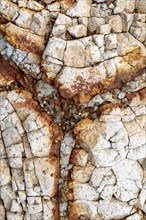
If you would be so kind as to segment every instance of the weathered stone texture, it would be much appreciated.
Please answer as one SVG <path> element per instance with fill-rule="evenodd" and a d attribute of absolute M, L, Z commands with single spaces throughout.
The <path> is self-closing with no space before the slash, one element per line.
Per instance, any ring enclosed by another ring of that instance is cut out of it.
<path fill-rule="evenodd" d="M 146 61 L 146 39 L 145 35 L 146 11 L 146 0 L 18 0 L 0 0 L 0 197 L 0 220 L 118 220 L 145 220 L 146 212 L 146 194 L 145 190 L 146 168 L 146 75 L 145 67 Z"/>
<path fill-rule="evenodd" d="M 143 209 L 145 198 L 143 197 L 145 193 L 144 182 L 145 176 L 143 164 L 145 157 L 145 148 L 146 144 L 145 131 L 145 124 L 141 122 L 146 121 L 145 108 L 146 98 L 137 93 L 130 103 L 127 103 L 126 107 L 115 104 L 108 104 L 102 107 L 102 112 L 99 118 L 93 121 L 89 119 L 84 119 L 76 125 L 74 132 L 76 136 L 76 139 L 79 144 L 80 148 L 72 151 L 70 162 L 75 165 L 71 171 L 71 179 L 69 183 L 70 192 L 72 192 L 69 208 L 69 219 L 80 219 L 80 216 L 84 215 L 91 219 L 120 219 L 135 213 L 138 208 Z M 79 164 L 77 158 L 79 157 L 83 163 L 86 154 L 87 159 L 85 163 Z M 141 111 L 137 111 L 139 106 L 141 106 Z M 77 179 L 76 172 L 80 175 Z"/>
<path fill-rule="evenodd" d="M 59 150 L 58 146 L 61 136 L 58 128 L 52 121 L 51 119 L 32 98 L 31 94 L 22 90 L 17 89 L 10 92 L 1 92 L 0 97 L 0 102 L 1 116 L 0 120 L 1 130 L 1 182 L 1 196 L 6 212 L 6 217 L 9 212 L 10 220 L 15 213 L 20 213 L 25 219 L 37 219 L 39 215 L 41 219 L 56 219 L 58 215 L 58 200 L 55 198 L 58 192 L 59 166 Z"/>

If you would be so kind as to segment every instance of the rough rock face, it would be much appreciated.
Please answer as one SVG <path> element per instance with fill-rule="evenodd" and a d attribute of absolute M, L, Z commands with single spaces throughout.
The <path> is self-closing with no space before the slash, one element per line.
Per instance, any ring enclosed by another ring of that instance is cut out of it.
<path fill-rule="evenodd" d="M 146 173 L 146 82 L 145 78 L 146 48 L 145 28 L 146 16 L 146 2 L 142 0 L 23 0 L 0 0 L 0 7 L 0 220 L 118 220 L 145 220 L 146 212 L 146 189 L 145 185 Z"/>
<path fill-rule="evenodd" d="M 144 29 L 145 15 L 141 14 L 134 1 L 124 1 L 122 6 L 120 1 L 103 1 L 79 0 L 66 11 L 66 14 L 59 13 L 54 25 L 50 38 L 43 54 L 43 61 L 42 65 L 46 76 L 45 79 L 49 82 L 55 79 L 56 84 L 59 88 L 60 94 L 65 98 L 73 98 L 73 97 L 82 103 L 88 101 L 93 96 L 100 93 L 103 89 L 107 89 L 107 87 L 115 87 L 119 83 L 135 76 L 137 72 L 145 66 L 145 47 L 143 44 L 145 40 Z M 137 8 L 138 14 L 133 13 Z M 139 24 L 140 31 L 137 26 Z M 123 9 L 121 11 L 121 5 Z"/>
<path fill-rule="evenodd" d="M 55 198 L 58 192 L 59 166 L 59 150 L 58 146 L 59 138 L 59 132 L 49 116 L 39 108 L 36 102 L 33 101 L 31 94 L 22 90 L 14 90 L 10 92 L 0 92 L 0 102 L 1 116 L 0 120 L 1 130 L 1 146 L 0 150 L 1 162 L 1 196 L 6 212 L 5 214 L 9 220 L 8 216 L 12 216 L 18 219 L 58 219 L 58 202 Z"/>
<path fill-rule="evenodd" d="M 145 151 L 146 141 L 145 133 L 146 125 L 145 123 L 146 119 L 145 109 L 146 97 L 141 96 L 141 93 L 137 93 L 129 104 L 129 101 L 126 106 L 122 106 L 119 104 L 108 104 L 101 107 L 101 116 L 93 121 L 87 118 L 77 124 L 74 130 L 75 135 L 80 147 L 72 151 L 71 156 L 71 161 L 74 165 L 71 171 L 71 179 L 69 183 L 69 187 L 73 192 L 68 194 L 71 201 L 69 204 L 69 219 L 79 219 L 83 215 L 90 219 L 103 219 L 107 220 L 112 219 L 120 219 L 132 214 L 135 213 L 138 208 L 140 209 L 144 207 L 145 196 L 144 181 L 145 177 L 144 168 Z"/>

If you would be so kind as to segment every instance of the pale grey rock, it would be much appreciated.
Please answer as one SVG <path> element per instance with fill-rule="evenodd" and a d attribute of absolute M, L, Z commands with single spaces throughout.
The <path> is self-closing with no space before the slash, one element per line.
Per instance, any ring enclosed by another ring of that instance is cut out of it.
<path fill-rule="evenodd" d="M 51 59 L 49 56 L 49 60 L 51 60 L 51 61 L 47 61 L 48 59 L 48 57 L 44 63 L 43 62 L 42 66 L 44 70 L 48 80 L 52 80 L 55 79 L 55 78 L 60 71 L 62 67 L 63 62 L 62 64 L 62 62 L 55 59 Z M 53 63 L 51 62 L 52 61 L 53 61 Z"/>
<path fill-rule="evenodd" d="M 126 0 L 122 0 L 121 2 L 121 0 L 117 0 L 116 3 L 116 7 L 114 9 L 114 14 L 117 14 L 123 12 L 125 8 L 126 4 Z"/>
<path fill-rule="evenodd" d="M 126 122 L 128 123 L 124 123 L 124 125 L 130 137 L 137 134 L 138 133 L 140 135 L 139 133 L 141 133 L 141 128 L 136 121 L 136 119 L 132 121 L 130 122 L 132 123 Z"/>
<path fill-rule="evenodd" d="M 127 218 L 139 213 L 136 212 L 136 207 L 139 207 L 142 211 L 145 201 L 144 176 L 145 176 L 143 168 L 143 160 L 145 157 L 145 148 L 143 128 L 143 121 L 145 117 L 142 110 L 140 114 L 142 118 L 140 119 L 141 125 L 137 122 L 138 116 L 136 116 L 134 111 L 129 107 L 122 108 L 115 107 L 105 109 L 105 112 L 101 114 L 99 118 L 93 121 L 86 119 L 82 120 L 75 129 L 75 133 L 82 147 L 86 149 L 90 156 L 88 162 L 90 161 L 95 167 L 92 172 L 89 171 L 87 166 L 84 166 L 85 172 L 77 166 L 73 167 L 72 179 L 73 183 L 73 190 L 77 188 L 77 183 L 88 183 L 96 189 L 96 192 L 100 193 L 97 214 L 100 214 L 101 218 L 109 220 Z M 142 105 L 141 100 L 136 96 L 129 104 L 136 112 L 136 106 Z M 81 208 L 74 206 L 80 215 L 84 212 Z M 135 141 L 130 142 L 130 138 L 135 136 Z M 90 213 L 91 206 L 87 212 Z M 117 199 L 113 199 L 114 196 Z M 75 191 L 73 191 L 74 196 Z"/>
<path fill-rule="evenodd" d="M 11 206 L 12 200 L 16 198 L 16 196 L 12 189 L 13 188 L 9 185 L 4 185 L 6 186 L 2 186 L 1 189 L 1 199 L 3 200 L 4 206 L 6 210 L 10 210 L 11 208 Z"/>
<path fill-rule="evenodd" d="M 75 141 L 71 133 L 67 133 L 64 137 L 64 138 L 61 144 L 61 150 L 60 148 L 61 152 L 61 159 L 60 163 L 62 168 L 65 168 L 66 166 L 69 162 L 70 157 L 72 150 L 73 149 L 75 145 Z"/>
<path fill-rule="evenodd" d="M 136 1 L 135 0 L 131 1 L 132 0 L 126 0 L 125 4 L 125 8 L 128 13 L 133 13 L 133 12 L 135 8 L 135 3 Z"/>
<path fill-rule="evenodd" d="M 18 12 L 18 8 L 17 5 L 14 4 L 9 2 L 8 0 L 7 1 L 3 0 L 1 2 L 0 12 L 3 16 L 4 14 L 4 18 L 6 15 L 6 19 L 10 20 L 14 18 L 16 12 Z"/>
<path fill-rule="evenodd" d="M 105 60 L 104 65 L 107 71 L 107 75 L 110 77 L 117 75 L 116 74 L 116 66 L 114 60 L 115 59 L 110 59 L 106 61 Z"/>
<path fill-rule="evenodd" d="M 60 3 L 59 2 L 55 2 L 49 5 L 46 6 L 48 7 L 46 7 L 49 11 L 54 12 L 60 12 Z"/>
<path fill-rule="evenodd" d="M 54 156 L 50 156 L 52 141 L 52 134 L 49 125 L 50 122 L 52 126 L 51 118 L 47 118 L 48 116 L 41 112 L 37 111 L 38 105 L 32 98 L 31 93 L 20 89 L 9 92 L 1 92 L 0 97 L 1 115 L 0 119 L 1 131 L 1 137 L 4 141 L 4 143 L 1 141 L 5 148 L 7 156 L 7 161 L 4 157 L 1 160 L 1 197 L 6 211 L 5 215 L 7 219 L 13 220 L 15 218 L 19 220 L 26 219 L 43 219 L 54 218 L 53 213 L 56 208 L 56 203 L 51 203 L 50 199 L 54 199 L 57 191 L 58 177 L 58 162 Z M 45 212 L 43 209 L 43 201 L 46 197 L 50 201 L 49 205 L 45 207 Z M 40 149 L 35 147 L 39 145 L 39 141 L 35 142 L 38 137 L 43 147 L 41 151 L 37 153 Z M 26 98 L 29 98 L 29 107 L 26 103 Z M 39 155 L 34 157 L 33 153 Z M 46 139 L 46 148 L 45 148 L 45 137 Z M 6 164 L 8 159 L 9 166 Z M 40 161 L 41 154 L 43 157 Z M 42 136 L 44 140 L 40 140 Z M 49 143 L 51 144 L 49 148 Z"/>
<path fill-rule="evenodd" d="M 133 149 L 130 149 L 128 153 L 127 158 L 131 159 L 132 160 L 138 160 L 145 157 L 146 148 L 145 144 L 141 146 Z"/>
<path fill-rule="evenodd" d="M 91 181 L 92 185 L 96 188 L 99 187 L 104 178 L 110 170 L 110 168 L 106 167 L 107 168 L 100 167 L 99 168 L 95 168 L 93 172 L 91 177 Z"/>
<path fill-rule="evenodd" d="M 103 200 L 108 201 L 110 202 L 112 198 L 114 189 L 114 186 L 112 185 L 107 185 L 107 187 L 106 185 L 102 191 L 100 196 Z"/>
<path fill-rule="evenodd" d="M 8 220 L 18 219 L 19 220 L 23 220 L 24 215 L 22 213 L 18 213 L 10 212 L 8 211 L 6 215 Z"/>
<path fill-rule="evenodd" d="M 124 109 L 122 117 L 123 122 L 127 122 L 132 121 L 135 117 L 135 116 L 131 108 L 129 107 L 125 109 Z"/>
<path fill-rule="evenodd" d="M 95 45 L 91 46 L 90 45 L 87 49 L 86 61 L 87 63 L 88 65 L 88 63 L 92 65 L 100 62 L 101 60 L 102 62 L 102 58 L 99 48 Z"/>
<path fill-rule="evenodd" d="M 64 65 L 71 67 L 84 67 L 85 65 L 85 52 L 84 54 L 85 49 L 84 45 L 78 40 L 74 40 L 76 41 L 68 41 L 67 44 L 66 49 L 64 55 Z"/>
<path fill-rule="evenodd" d="M 107 149 L 111 147 L 110 143 L 109 143 L 101 133 L 99 133 L 97 140 L 96 138 L 95 146 L 91 146 L 91 149 L 94 153 L 94 155 L 98 154 L 96 152 L 99 150 Z"/>
<path fill-rule="evenodd" d="M 73 23 L 72 19 L 68 16 L 61 13 L 59 13 L 56 20 L 54 25 L 52 31 L 51 35 L 55 37 L 61 38 L 62 39 L 66 39 L 66 35 L 65 37 L 67 29 L 73 25 Z"/>
<path fill-rule="evenodd" d="M 0 208 L 1 220 L 5 220 L 5 209 L 2 203 L 2 200 L 0 203 Z"/>
<path fill-rule="evenodd" d="M 146 5 L 144 1 L 142 0 L 136 0 L 136 8 L 138 11 L 138 12 L 142 13 L 146 13 Z"/>
<path fill-rule="evenodd" d="M 33 14 L 26 10 L 22 8 L 22 9 L 19 10 L 19 14 L 15 21 L 16 25 L 17 25 L 24 28 L 29 28 L 31 24 L 32 20 Z"/>
<path fill-rule="evenodd" d="M 0 159 L 2 159 L 6 158 L 6 152 L 4 144 L 1 138 L 1 133 L 0 135 Z"/>
<path fill-rule="evenodd" d="M 14 145 L 20 143 L 21 141 L 21 137 L 18 132 L 16 128 L 12 127 L 8 127 L 10 128 L 5 129 L 2 135 L 3 137 L 5 146 L 8 147 L 13 143 Z M 6 138 L 7 136 L 7 140 Z"/>
<path fill-rule="evenodd" d="M 90 100 L 90 102 L 88 104 L 89 107 L 94 107 L 92 106 L 98 105 L 104 102 L 103 101 L 103 100 L 101 96 L 99 95 L 96 96 Z"/>
<path fill-rule="evenodd" d="M 97 219 L 101 219 L 99 215 L 97 214 L 98 202 L 96 201 L 79 200 L 78 200 L 77 200 L 72 204 L 74 205 L 77 212 L 78 214 L 80 211 L 81 215 L 86 216 L 92 220 Z"/>
<path fill-rule="evenodd" d="M 29 215 L 30 214 L 34 214 L 38 213 L 42 211 L 42 208 L 41 197 L 27 197 L 27 201 L 28 203 L 27 206 Z"/>
<path fill-rule="evenodd" d="M 101 3 L 106 2 L 106 0 L 95 0 L 96 3 Z"/>
<path fill-rule="evenodd" d="M 96 201 L 99 197 L 99 193 L 92 187 L 87 183 L 84 184 L 76 183 L 74 185 L 74 194 L 75 200 L 83 200 Z"/>
<path fill-rule="evenodd" d="M 112 30 L 116 33 L 121 33 L 123 28 L 122 19 L 120 16 L 121 15 L 115 15 L 110 18 L 109 19 L 109 24 Z"/>
<path fill-rule="evenodd" d="M 100 26 L 105 24 L 105 19 L 104 18 L 90 17 L 89 20 L 88 27 L 91 32 L 97 31 L 95 32 L 98 33 L 99 33 L 100 27 Z"/>
<path fill-rule="evenodd" d="M 111 35 L 106 35 L 105 38 L 105 43 L 106 49 L 110 49 L 108 50 L 115 49 L 117 46 L 117 38 L 116 34 L 109 34 Z"/>
<path fill-rule="evenodd" d="M 65 41 L 58 38 L 53 37 L 53 38 L 50 39 L 48 43 L 46 48 L 45 49 L 43 57 L 44 55 L 44 57 L 48 56 L 58 60 L 62 60 L 63 59 L 64 51 L 66 46 L 66 42 Z"/>
<path fill-rule="evenodd" d="M 94 171 L 94 166 L 90 164 L 87 164 L 83 167 L 79 166 L 75 166 L 73 169 L 72 175 L 71 176 L 73 180 L 78 182 L 81 183 L 85 183 L 89 182 L 89 181 L 91 177 L 93 171 L 94 173 L 93 169 Z"/>
<path fill-rule="evenodd" d="M 37 89 L 38 96 L 41 100 L 41 98 L 46 98 L 50 95 L 56 93 L 57 91 L 55 88 L 47 83 L 46 84 L 43 80 L 39 80 L 37 83 L 36 87 Z"/>
<path fill-rule="evenodd" d="M 40 188 L 38 187 L 37 188 L 36 190 L 35 186 L 40 186 L 39 185 L 39 183 L 37 178 L 35 174 L 35 170 L 34 166 L 33 159 L 28 159 L 30 160 L 25 160 L 23 164 L 24 177 L 26 186 L 26 190 L 27 196 L 39 196 L 40 194 Z"/>
<path fill-rule="evenodd" d="M 104 47 L 105 42 L 104 39 L 104 35 L 93 35 L 93 40 L 98 47 L 101 48 L 103 45 Z"/>
<path fill-rule="evenodd" d="M 89 46 L 93 46 L 94 44 L 92 36 L 87 36 L 89 37 L 80 38 L 79 41 L 83 43 L 84 46 L 88 49 Z"/>
<path fill-rule="evenodd" d="M 44 9 L 45 10 L 43 10 L 40 12 L 35 13 L 33 16 L 32 23 L 31 21 L 30 30 L 31 30 L 36 34 L 41 36 L 45 36 L 43 35 L 48 34 L 48 24 L 50 20 L 49 12 L 48 11 Z"/>
<path fill-rule="evenodd" d="M 142 212 L 138 212 L 140 213 L 136 213 L 126 218 L 126 220 L 135 220 L 133 219 L 139 220 L 143 219 L 143 215 Z"/>
<path fill-rule="evenodd" d="M 122 20 L 123 31 L 129 31 L 129 27 L 130 28 L 133 21 L 134 15 L 129 13 L 125 13 L 125 12 L 121 14 Z"/>
<path fill-rule="evenodd" d="M 39 64 L 39 57 L 31 53 L 28 54 L 27 52 L 19 49 L 14 49 L 16 48 L 12 47 L 8 44 L 5 45 L 7 45 L 7 49 L 5 51 L 6 58 L 10 56 L 10 50 L 14 52 L 11 53 L 11 57 L 10 57 L 13 63 L 14 62 L 18 67 L 22 68 L 22 69 L 25 73 L 33 76 L 34 77 L 40 73 L 40 68 L 38 62 Z"/>
<path fill-rule="evenodd" d="M 37 2 L 33 0 L 28 0 L 27 4 L 28 5 L 24 6 L 25 7 L 28 6 L 26 7 L 32 10 L 39 11 L 40 11 L 45 8 L 44 7 L 44 6 L 38 2 Z M 19 7 L 23 7 L 23 4 L 25 4 L 25 2 L 23 1 L 18 1 L 18 3 Z"/>
<path fill-rule="evenodd" d="M 68 13 L 66 14 L 72 17 L 89 17 L 90 15 L 90 10 L 92 1 L 91 0 L 87 0 L 81 1 L 83 0 L 77 0 L 77 3 L 72 7 L 68 9 L 66 13 Z"/>
<path fill-rule="evenodd" d="M 55 209 L 55 206 L 52 201 L 48 200 L 47 201 L 47 197 L 44 201 L 43 199 L 43 218 L 44 220 L 48 220 L 50 217 L 50 219 L 54 219 L 54 214 L 53 210 Z"/>
<path fill-rule="evenodd" d="M 100 185 L 97 190 L 99 191 L 97 192 L 103 193 L 101 192 L 105 190 L 103 189 L 107 186 L 112 186 L 116 185 L 116 178 L 112 171 L 111 170 L 107 172 L 102 181 Z M 111 196 L 111 193 L 108 195 Z"/>
<path fill-rule="evenodd" d="M 103 56 L 105 60 L 108 60 L 110 59 L 118 56 L 117 49 L 114 49 L 110 50 L 106 50 Z M 105 61 L 105 62 L 106 62 L 107 61 Z M 124 68 L 124 65 L 123 66 Z"/>
<path fill-rule="evenodd" d="M 87 26 L 81 24 L 79 25 L 75 25 L 67 29 L 68 31 L 71 35 L 72 36 L 76 38 L 78 38 L 83 37 L 87 35 Z"/>
<path fill-rule="evenodd" d="M 84 166 L 86 165 L 88 160 L 88 156 L 89 156 L 87 152 L 82 149 L 79 149 L 78 154 L 74 156 L 76 161 L 75 163 L 77 164 L 75 165 Z"/>
<path fill-rule="evenodd" d="M 129 139 L 130 144 L 129 142 L 129 148 L 136 148 L 141 146 L 146 143 L 145 136 L 145 131 L 141 131 L 141 132 L 135 134 L 129 137 L 130 141 Z"/>
<path fill-rule="evenodd" d="M 23 164 L 22 159 L 22 155 L 24 151 L 22 143 L 18 144 L 12 145 L 6 149 L 7 154 L 10 161 L 10 166 L 13 168 L 22 168 L 22 162 Z"/>
<path fill-rule="evenodd" d="M 137 39 L 142 42 L 146 41 L 145 40 L 145 30 L 144 32 L 145 28 L 145 23 L 137 21 L 135 22 L 133 22 L 131 28 L 130 29 L 130 33 Z"/>
<path fill-rule="evenodd" d="M 12 169 L 12 186 L 14 191 L 20 191 L 18 190 L 23 191 L 25 190 L 25 183 L 24 178 L 23 169 Z"/>
<path fill-rule="evenodd" d="M 50 148 L 52 144 L 52 142 L 50 140 L 50 135 L 48 134 L 48 130 L 45 126 L 44 128 L 39 129 L 41 130 L 32 131 L 29 133 L 28 134 L 28 139 L 30 143 L 31 149 L 34 156 L 38 156 L 43 157 L 48 155 Z M 37 143 L 38 144 L 37 146 L 39 147 L 36 147 L 36 145 Z"/>
<path fill-rule="evenodd" d="M 99 214 L 106 220 L 109 220 L 113 218 L 118 219 L 124 218 L 126 216 L 130 214 L 131 214 L 132 208 L 131 206 L 130 206 L 126 203 L 118 201 L 119 200 L 112 199 L 110 202 L 105 200 L 101 200 L 99 201 L 98 210 Z"/>
<path fill-rule="evenodd" d="M 143 171 L 141 167 L 138 163 L 131 160 L 126 159 L 119 162 L 113 166 L 113 170 L 116 176 L 117 182 L 117 184 L 114 189 L 114 193 L 115 197 L 121 201 L 126 202 L 124 201 L 129 201 L 138 197 L 141 187 L 142 189 Z M 131 192 L 131 188 L 133 189 Z"/>
<path fill-rule="evenodd" d="M 108 167 L 113 165 L 118 162 L 121 158 L 120 157 L 116 151 L 112 149 L 107 149 L 103 150 L 98 150 L 95 155 L 93 150 L 92 163 L 97 167 L 101 166 L 104 167 Z"/>
<path fill-rule="evenodd" d="M 107 34 L 110 34 L 111 32 L 111 26 L 108 24 L 103 24 L 105 25 L 101 25 L 99 29 L 100 34 L 105 34 L 103 35 Z"/>
<path fill-rule="evenodd" d="M 52 137 L 56 131 L 45 124 L 47 119 L 42 119 L 40 112 L 36 113 L 26 107 L 26 99 L 13 92 L 0 94 L 1 101 L 0 106 L 1 114 L 0 118 L 1 128 L 0 142 L 1 172 L 1 197 L 3 201 L 0 205 L 2 219 L 34 220 L 57 220 L 55 219 L 65 220 L 68 212 L 71 218 L 81 218 L 93 220 L 109 220 L 114 219 L 141 220 L 146 212 L 145 201 L 145 188 L 144 183 L 145 173 L 144 169 L 145 147 L 145 110 L 144 101 L 138 99 L 137 94 L 130 104 L 126 96 L 145 87 L 145 76 L 140 76 L 121 88 L 110 92 L 99 93 L 111 86 L 110 81 L 116 86 L 116 79 L 124 79 L 124 73 L 134 73 L 141 64 L 141 59 L 133 58 L 138 54 L 145 57 L 145 6 L 143 0 L 118 0 L 114 1 L 98 0 L 80 0 L 74 1 L 63 0 L 57 2 L 53 0 L 44 0 L 40 2 L 33 0 L 1 0 L 0 14 L 9 21 L 28 31 L 41 37 L 45 46 L 43 50 L 43 59 L 39 56 L 11 45 L 12 41 L 8 42 L 8 36 L 0 35 L 0 50 L 3 57 L 18 66 L 26 73 L 36 79 L 36 99 L 40 101 L 41 105 L 49 108 L 50 96 L 54 95 L 58 97 L 57 91 L 49 83 L 53 84 L 58 88 L 61 95 L 66 94 L 67 97 L 77 99 L 79 93 L 81 102 L 87 101 L 87 104 L 79 106 L 83 113 L 76 113 L 78 107 L 67 102 L 69 110 L 76 121 L 65 120 L 65 125 L 69 122 L 76 124 L 79 119 L 85 117 L 84 126 L 73 137 L 72 130 L 63 137 L 60 149 L 60 175 L 57 159 L 52 158 L 54 141 Z M 58 210 L 56 197 L 58 191 L 57 186 L 59 186 L 60 194 L 60 200 L 59 217 L 55 217 Z M 55 96 L 52 115 L 62 107 L 58 106 L 58 101 Z M 72 157 L 72 151 L 75 146 L 79 152 Z M 122 108 L 116 107 L 120 102 L 124 103 Z M 96 118 L 94 122 L 86 117 Z M 19 108 L 20 102 L 24 107 Z M 101 110 L 101 116 L 97 115 Z M 90 86 L 94 88 L 92 92 Z M 102 112 L 105 107 L 105 113 Z"/>
<path fill-rule="evenodd" d="M 53 163 L 51 166 L 51 162 L 53 162 L 47 158 L 35 158 L 34 160 L 34 164 L 36 172 L 36 175 L 37 177 L 41 188 L 42 194 L 43 195 L 53 196 L 56 189 L 54 189 L 54 181 L 56 180 L 58 174 L 56 170 L 55 169 Z M 54 162 L 55 164 L 55 161 Z M 55 180 L 54 179 L 55 177 Z"/>
<path fill-rule="evenodd" d="M 79 24 L 84 24 L 82 25 L 88 26 L 89 19 L 86 17 L 80 17 L 79 19 L 78 17 L 77 24 L 79 21 Z"/>
<path fill-rule="evenodd" d="M 11 212 L 21 213 L 22 211 L 21 205 L 14 199 L 12 202 L 11 207 Z"/>
<path fill-rule="evenodd" d="M 45 2 L 43 3 L 49 4 L 53 2 L 55 0 L 42 0 L 42 2 Z"/>
<path fill-rule="evenodd" d="M 8 161 L 7 163 L 6 159 L 0 159 L 0 186 L 4 186 L 11 182 L 10 170 L 8 165 Z"/>

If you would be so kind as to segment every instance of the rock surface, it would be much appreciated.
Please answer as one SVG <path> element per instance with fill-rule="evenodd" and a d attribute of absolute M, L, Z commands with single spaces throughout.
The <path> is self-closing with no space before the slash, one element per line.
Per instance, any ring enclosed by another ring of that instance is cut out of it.
<path fill-rule="evenodd" d="M 59 150 L 58 145 L 61 135 L 57 127 L 50 118 L 32 98 L 31 94 L 23 90 L 18 89 L 8 92 L 0 92 L 0 103 L 1 115 L 0 119 L 1 131 L 1 147 L 0 152 L 1 162 L 1 195 L 6 213 L 6 217 L 9 212 L 13 214 L 18 213 L 28 219 L 37 219 L 39 215 L 41 219 L 56 219 L 58 215 L 58 200 L 55 198 L 58 192 L 59 166 Z M 13 219 L 12 216 L 7 218 Z"/>
<path fill-rule="evenodd" d="M 145 198 L 141 202 L 141 193 L 145 190 L 144 186 L 145 176 L 143 168 L 143 162 L 145 158 L 145 148 L 146 144 L 145 131 L 145 125 L 138 122 L 139 117 L 141 118 L 141 122 L 146 120 L 145 109 L 146 97 L 139 93 L 136 93 L 131 101 L 127 103 L 126 107 L 120 105 L 120 103 L 116 104 L 108 104 L 101 107 L 102 112 L 99 118 L 93 121 L 87 118 L 80 121 L 76 126 L 74 130 L 79 147 L 75 154 L 73 149 L 71 154 L 71 158 L 84 157 L 85 153 L 88 154 L 88 159 L 84 165 L 84 171 L 87 165 L 92 165 L 94 169 L 90 170 L 90 175 L 88 173 L 82 172 L 83 168 L 78 166 L 77 161 L 69 161 L 75 165 L 71 173 L 71 179 L 69 183 L 69 188 L 73 195 L 69 195 L 72 199 L 69 204 L 69 213 L 70 219 L 77 219 L 84 214 L 87 218 L 96 219 L 95 216 L 99 216 L 103 219 L 121 219 L 136 212 L 136 208 L 143 208 Z M 79 179 L 75 178 L 74 171 L 78 168 L 81 174 Z M 135 109 L 140 105 L 143 111 L 139 112 Z M 89 176 L 83 183 L 79 181 L 85 179 L 85 175 Z M 92 204 L 96 203 L 96 212 L 94 209 Z M 146 90 L 142 92 L 146 94 Z M 90 187 L 92 187 L 92 192 L 90 188 Z M 92 217 L 91 213 L 94 213 Z"/>
<path fill-rule="evenodd" d="M 146 72 L 145 68 L 146 58 L 146 41 L 145 37 L 146 5 L 145 0 L 22 0 L 1 0 L 0 5 L 0 197 L 0 220 L 118 220 L 145 220 L 146 212 L 146 194 L 145 188 L 146 171 L 146 132 Z"/>

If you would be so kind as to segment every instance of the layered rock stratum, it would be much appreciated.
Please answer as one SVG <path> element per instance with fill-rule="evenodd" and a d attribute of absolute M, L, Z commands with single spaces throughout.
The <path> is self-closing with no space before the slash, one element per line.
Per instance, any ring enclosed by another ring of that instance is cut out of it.
<path fill-rule="evenodd" d="M 0 196 L 0 220 L 133 220 L 146 220 L 146 215 L 146 68 L 146 2 L 142 0 L 19 0 L 0 0 Z"/>

